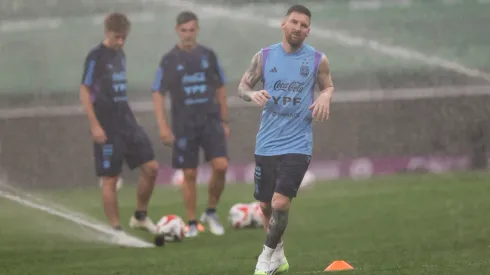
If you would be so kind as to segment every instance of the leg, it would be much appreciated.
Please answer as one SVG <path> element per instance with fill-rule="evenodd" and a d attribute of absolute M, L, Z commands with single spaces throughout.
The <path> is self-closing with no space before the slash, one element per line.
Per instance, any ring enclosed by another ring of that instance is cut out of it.
<path fill-rule="evenodd" d="M 187 217 L 189 221 L 194 222 L 197 220 L 196 211 L 197 205 L 196 207 L 197 201 L 196 187 L 197 175 L 197 169 L 193 168 L 189 168 L 187 169 L 183 169 L 184 179 L 182 188 L 183 194 L 183 198 L 185 206 Z"/>
<path fill-rule="evenodd" d="M 130 221 L 130 228 L 137 228 L 146 230 L 153 234 L 156 234 L 156 227 L 147 215 L 149 202 L 153 191 L 157 175 L 158 175 L 158 164 L 154 159 L 154 152 L 150 141 L 143 129 L 137 129 L 128 140 L 128 149 L 126 155 L 126 161 L 130 169 L 132 170 L 138 167 L 140 168 L 140 175 L 137 188 L 137 199 L 135 212 Z"/>
<path fill-rule="evenodd" d="M 228 167 L 228 158 L 225 133 L 222 125 L 219 120 L 210 120 L 206 125 L 201 136 L 201 145 L 203 149 L 206 161 L 210 163 L 212 168 L 212 175 L 209 184 L 209 209 L 215 209 L 219 201 L 225 186 L 225 180 Z"/>
<path fill-rule="evenodd" d="M 141 173 L 139 179 L 137 190 L 137 200 L 136 211 L 142 211 L 146 212 L 148 207 L 149 202 L 155 185 L 156 178 L 158 174 L 158 164 L 156 160 L 152 160 L 147 162 L 140 166 L 141 168 Z"/>
<path fill-rule="evenodd" d="M 260 206 L 263 214 L 263 219 L 264 229 L 267 234 L 268 229 L 269 221 L 271 217 L 272 212 L 272 208 L 271 203 L 260 202 Z"/>
<path fill-rule="evenodd" d="M 288 222 L 289 211 L 292 199 L 296 197 L 298 189 L 309 166 L 310 156 L 297 154 L 289 154 L 281 157 L 279 164 L 277 182 L 271 205 L 271 215 L 265 241 L 266 246 L 275 249 L 274 253 L 271 258 L 270 270 L 270 274 L 286 274 L 289 268 L 289 265 L 285 256 L 283 246 L 282 237 L 286 229 Z"/>
<path fill-rule="evenodd" d="M 216 213 L 216 208 L 218 204 L 225 186 L 226 173 L 228 168 L 228 161 L 226 144 L 224 130 L 220 121 L 216 120 L 211 120 L 206 125 L 201 137 L 201 143 L 205 156 L 206 161 L 210 163 L 212 168 L 212 173 L 208 187 L 209 191 L 208 192 L 209 196 L 208 207 L 206 211 L 201 217 L 201 222 L 207 222 L 209 227 L 210 232 L 216 235 L 223 235 L 225 231 Z"/>
<path fill-rule="evenodd" d="M 198 235 L 198 231 L 196 211 L 197 198 L 196 191 L 197 169 L 199 157 L 199 151 L 196 140 L 181 136 L 177 136 L 173 149 L 173 168 L 178 169 L 182 169 L 184 178 L 182 189 L 182 193 L 188 221 L 188 229 L 186 233 L 186 237 L 194 237 Z"/>
<path fill-rule="evenodd" d="M 109 223 L 115 229 L 121 230 L 119 218 L 118 203 L 116 187 L 117 181 L 122 169 L 123 144 L 117 139 L 111 139 L 107 141 L 107 143 L 102 145 L 98 144 L 94 144 L 94 154 L 96 173 L 97 176 L 102 178 L 102 197 L 104 210 Z"/>
<path fill-rule="evenodd" d="M 276 156 L 261 156 L 255 155 L 256 164 L 254 176 L 255 185 L 254 198 L 260 202 L 261 207 L 264 217 L 264 226 L 267 230 L 271 213 L 271 204 L 274 191 L 276 184 L 277 173 L 276 172 Z M 272 255 L 275 250 L 264 245 L 261 253 L 258 257 L 254 275 L 267 275 L 269 271 L 269 267 Z"/>
<path fill-rule="evenodd" d="M 121 230 L 119 219 L 118 202 L 117 196 L 116 185 L 119 176 L 102 176 L 102 191 L 103 205 L 106 216 L 110 225 L 115 229 Z"/>
<path fill-rule="evenodd" d="M 272 200 L 272 209 L 266 234 L 265 246 L 275 249 L 280 242 L 283 234 L 287 226 L 288 220 L 288 214 L 291 202 L 291 198 L 279 193 L 274 193 Z"/>
<path fill-rule="evenodd" d="M 220 198 L 225 186 L 225 180 L 226 174 L 228 167 L 228 159 L 225 157 L 219 157 L 212 160 L 211 163 L 212 171 L 212 175 L 209 184 L 209 200 L 208 209 L 215 209 L 219 202 Z"/>

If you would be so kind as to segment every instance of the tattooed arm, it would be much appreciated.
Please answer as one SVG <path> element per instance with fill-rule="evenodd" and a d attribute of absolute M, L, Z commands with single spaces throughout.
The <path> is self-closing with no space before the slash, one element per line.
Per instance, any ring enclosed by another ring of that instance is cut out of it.
<path fill-rule="evenodd" d="M 243 76 L 240 82 L 238 89 L 238 96 L 248 102 L 253 101 L 253 96 L 256 92 L 252 90 L 255 86 L 262 78 L 262 69 L 261 50 L 254 55 L 251 61 L 250 66 Z"/>

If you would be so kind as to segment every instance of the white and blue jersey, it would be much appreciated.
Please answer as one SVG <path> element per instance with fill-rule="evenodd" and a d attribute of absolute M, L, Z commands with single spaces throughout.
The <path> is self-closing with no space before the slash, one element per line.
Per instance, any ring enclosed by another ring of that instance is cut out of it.
<path fill-rule="evenodd" d="M 287 53 L 282 46 L 282 42 L 262 49 L 262 75 L 265 91 L 266 89 L 271 97 L 266 103 L 262 113 L 259 130 L 257 134 L 255 155 L 272 156 L 288 154 L 302 154 L 311 155 L 313 150 L 312 117 L 312 111 L 308 109 L 314 101 L 314 89 L 316 82 L 319 64 L 323 54 L 312 47 L 304 44 L 301 49 L 293 53 Z"/>

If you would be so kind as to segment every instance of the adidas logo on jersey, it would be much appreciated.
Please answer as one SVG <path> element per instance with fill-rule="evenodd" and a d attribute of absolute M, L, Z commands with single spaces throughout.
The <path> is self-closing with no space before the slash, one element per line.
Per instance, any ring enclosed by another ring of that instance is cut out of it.
<path fill-rule="evenodd" d="M 270 72 L 274 73 L 278 72 L 277 71 L 276 67 L 273 67 L 270 71 Z"/>

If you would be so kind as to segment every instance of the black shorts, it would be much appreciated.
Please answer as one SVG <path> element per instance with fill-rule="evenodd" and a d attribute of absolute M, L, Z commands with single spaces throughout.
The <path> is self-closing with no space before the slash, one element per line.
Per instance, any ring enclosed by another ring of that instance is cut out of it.
<path fill-rule="evenodd" d="M 296 197 L 299 188 L 308 169 L 311 157 L 310 155 L 300 154 L 283 154 L 285 155 L 269 156 L 263 156 L 255 155 L 256 166 L 254 175 L 255 185 L 254 198 L 259 201 L 262 202 L 270 203 L 275 192 L 291 198 Z"/>
<path fill-rule="evenodd" d="M 181 133 L 175 133 L 175 141 L 173 146 L 172 159 L 173 168 L 178 169 L 190 169 L 197 168 L 199 163 L 199 149 L 202 148 L 204 152 L 205 161 L 208 162 L 219 157 L 228 157 L 226 139 L 222 122 L 216 119 L 212 119 L 201 125 L 196 125 L 192 127 L 187 127 L 186 130 Z"/>
<path fill-rule="evenodd" d="M 125 161 L 129 168 L 132 170 L 150 161 L 154 160 L 154 151 L 150 140 L 145 131 L 141 128 L 136 128 L 131 134 L 122 134 L 108 135 L 108 139 L 105 144 L 94 144 L 94 153 L 96 173 L 97 177 L 106 176 L 118 176 L 122 171 L 123 162 Z"/>

